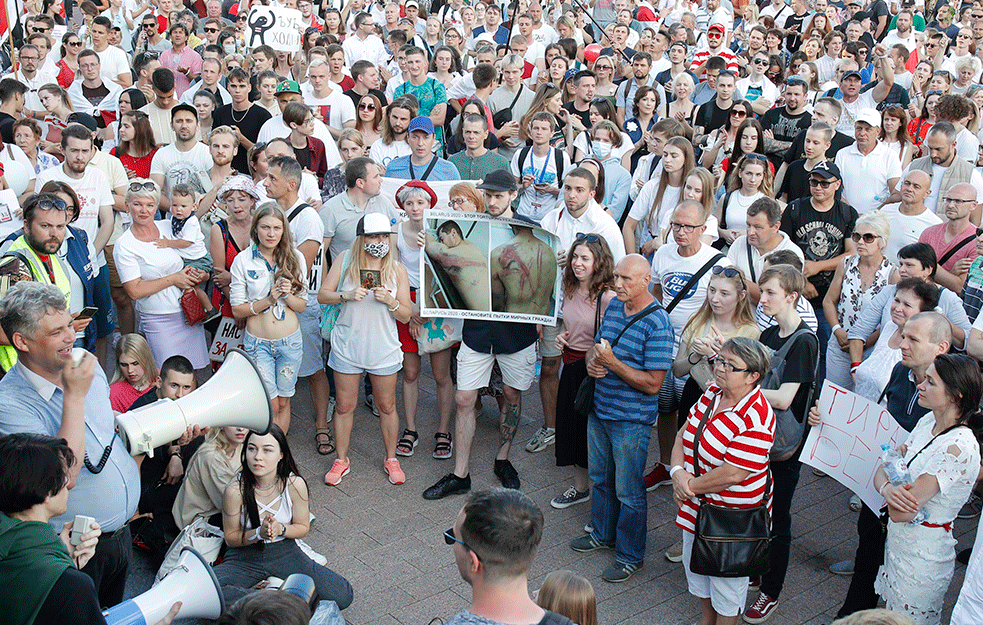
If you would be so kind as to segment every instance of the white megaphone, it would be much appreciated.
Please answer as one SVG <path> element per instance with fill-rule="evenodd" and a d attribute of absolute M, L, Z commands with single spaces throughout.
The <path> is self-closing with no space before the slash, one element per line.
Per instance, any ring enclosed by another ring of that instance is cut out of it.
<path fill-rule="evenodd" d="M 237 349 L 230 349 L 221 368 L 200 388 L 175 401 L 164 399 L 134 410 L 118 415 L 116 419 L 118 434 L 131 455 L 146 453 L 151 457 L 155 448 L 181 437 L 189 426 L 212 427 L 243 427 L 264 434 L 268 433 L 273 421 L 273 413 L 269 397 L 258 369 L 245 353 Z"/>
<path fill-rule="evenodd" d="M 184 547 L 176 567 L 153 588 L 102 613 L 108 625 L 154 625 L 168 614 L 174 603 L 180 601 L 182 605 L 176 618 L 185 619 L 195 618 L 216 619 L 225 611 L 225 604 L 220 585 L 211 567 L 197 551 L 189 547 Z"/>

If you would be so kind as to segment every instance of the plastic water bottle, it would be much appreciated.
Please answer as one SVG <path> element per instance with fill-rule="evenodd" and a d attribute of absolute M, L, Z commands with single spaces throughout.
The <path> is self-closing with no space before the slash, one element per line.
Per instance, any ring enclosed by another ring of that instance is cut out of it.
<path fill-rule="evenodd" d="M 882 453 L 882 465 L 891 484 L 895 486 L 904 486 L 912 483 L 911 476 L 907 465 L 902 455 L 888 444 L 885 443 L 881 445 Z M 924 508 L 920 508 L 916 516 L 909 522 L 913 524 L 920 524 L 928 519 L 928 514 Z"/>

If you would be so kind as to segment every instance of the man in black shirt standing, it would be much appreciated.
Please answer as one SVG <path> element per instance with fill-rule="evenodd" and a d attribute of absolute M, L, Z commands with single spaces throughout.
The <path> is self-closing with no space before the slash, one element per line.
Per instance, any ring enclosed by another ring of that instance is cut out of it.
<path fill-rule="evenodd" d="M 239 146 L 232 163 L 234 169 L 245 175 L 250 175 L 247 154 L 256 141 L 262 126 L 272 115 L 264 108 L 249 102 L 250 82 L 249 76 L 243 69 L 235 68 L 229 72 L 227 79 L 227 89 L 232 99 L 231 103 L 218 108 L 213 114 L 213 127 L 227 125 L 232 127 L 236 130 L 239 141 Z"/>
<path fill-rule="evenodd" d="M 717 97 L 698 108 L 694 123 L 698 128 L 697 133 L 706 134 L 724 126 L 728 118 L 730 110 L 734 103 L 734 95 L 736 91 L 736 77 L 731 71 L 721 71 L 717 77 L 716 86 Z"/>
<path fill-rule="evenodd" d="M 590 129 L 592 125 L 590 121 L 590 102 L 594 97 L 596 86 L 596 76 L 592 71 L 586 70 L 581 70 L 576 73 L 572 79 L 575 89 L 575 96 L 573 101 L 563 104 L 563 108 L 570 114 L 578 116 L 586 129 Z M 567 119 L 568 123 L 571 121 Z"/>
<path fill-rule="evenodd" d="M 798 134 L 809 127 L 813 117 L 806 109 L 806 98 L 808 87 L 805 81 L 797 76 L 793 76 L 786 81 L 785 96 L 785 107 L 772 108 L 761 117 L 761 123 L 764 130 L 766 153 L 774 166 L 779 167 L 783 160 L 787 151 Z"/>
<path fill-rule="evenodd" d="M 0 83 L 0 139 L 7 144 L 14 144 L 13 129 L 14 122 L 22 116 L 28 89 L 26 85 L 13 78 L 4 78 Z"/>

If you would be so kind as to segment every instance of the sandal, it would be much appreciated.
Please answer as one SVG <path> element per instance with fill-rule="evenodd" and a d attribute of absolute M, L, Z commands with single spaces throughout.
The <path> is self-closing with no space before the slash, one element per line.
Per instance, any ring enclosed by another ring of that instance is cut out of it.
<path fill-rule="evenodd" d="M 320 455 L 329 455 L 335 452 L 335 446 L 330 428 L 318 428 L 315 435 L 315 439 L 317 451 Z M 326 442 L 318 437 L 323 436 L 327 436 Z"/>
<path fill-rule="evenodd" d="M 433 453 L 433 457 L 439 459 L 446 459 L 451 457 L 452 449 L 452 442 L 450 433 L 436 432 L 434 436 L 436 441 Z"/>
<path fill-rule="evenodd" d="M 419 436 L 417 431 L 406 429 L 404 429 L 399 440 L 398 440 L 396 448 L 396 455 L 406 457 L 412 456 L 419 441 Z"/>

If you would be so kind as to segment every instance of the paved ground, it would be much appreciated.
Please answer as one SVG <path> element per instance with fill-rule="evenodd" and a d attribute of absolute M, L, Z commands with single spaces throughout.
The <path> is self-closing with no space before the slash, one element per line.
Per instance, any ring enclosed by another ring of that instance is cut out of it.
<path fill-rule="evenodd" d="M 350 580 L 355 590 L 355 601 L 343 614 L 352 625 L 383 624 L 428 625 L 436 616 L 444 620 L 469 604 L 471 590 L 460 577 L 441 533 L 452 524 L 464 501 L 461 495 L 430 503 L 420 493 L 453 468 L 452 460 L 436 460 L 431 457 L 436 420 L 434 385 L 424 365 L 418 428 L 422 439 L 413 457 L 400 460 L 408 479 L 403 486 L 390 486 L 382 468 L 383 452 L 377 420 L 361 402 L 356 413 L 351 452 L 352 470 L 337 488 L 324 485 L 323 477 L 334 457 L 317 456 L 313 443 L 313 425 L 309 419 L 295 416 L 289 437 L 293 452 L 311 488 L 311 509 L 317 517 L 306 542 L 326 556 L 330 567 Z M 668 486 L 650 493 L 646 567 L 624 584 L 608 584 L 599 578 L 612 559 L 611 552 L 579 554 L 569 549 L 568 542 L 581 534 L 590 514 L 589 503 L 555 511 L 548 502 L 569 485 L 568 471 L 556 467 L 552 447 L 538 455 L 525 452 L 524 445 L 541 423 L 541 406 L 536 384 L 524 397 L 523 418 L 511 458 L 519 473 L 523 489 L 544 511 L 546 522 L 543 540 L 531 574 L 530 589 L 536 589 L 548 572 L 566 567 L 590 579 L 598 597 L 599 621 L 603 624 L 689 625 L 697 620 L 700 609 L 687 591 L 682 565 L 667 562 L 661 553 L 681 535 L 673 522 L 675 511 Z M 794 530 L 790 568 L 778 612 L 770 622 L 785 625 L 819 625 L 833 622 L 850 580 L 828 573 L 829 564 L 854 555 L 856 514 L 848 510 L 848 492 L 831 478 L 817 478 L 809 467 L 804 467 L 793 507 Z M 485 419 L 479 420 L 472 457 L 473 488 L 499 485 L 491 470 L 498 436 L 495 402 L 485 397 Z M 151 572 L 139 553 L 127 592 L 131 595 L 149 588 Z M 306 382 L 300 381 L 293 406 L 295 415 L 312 415 Z M 958 521 L 956 529 L 960 548 L 972 545 L 976 521 Z M 960 587 L 965 567 L 958 565 L 947 599 L 946 619 Z M 658 458 L 655 442 L 650 448 L 650 464 Z"/>

